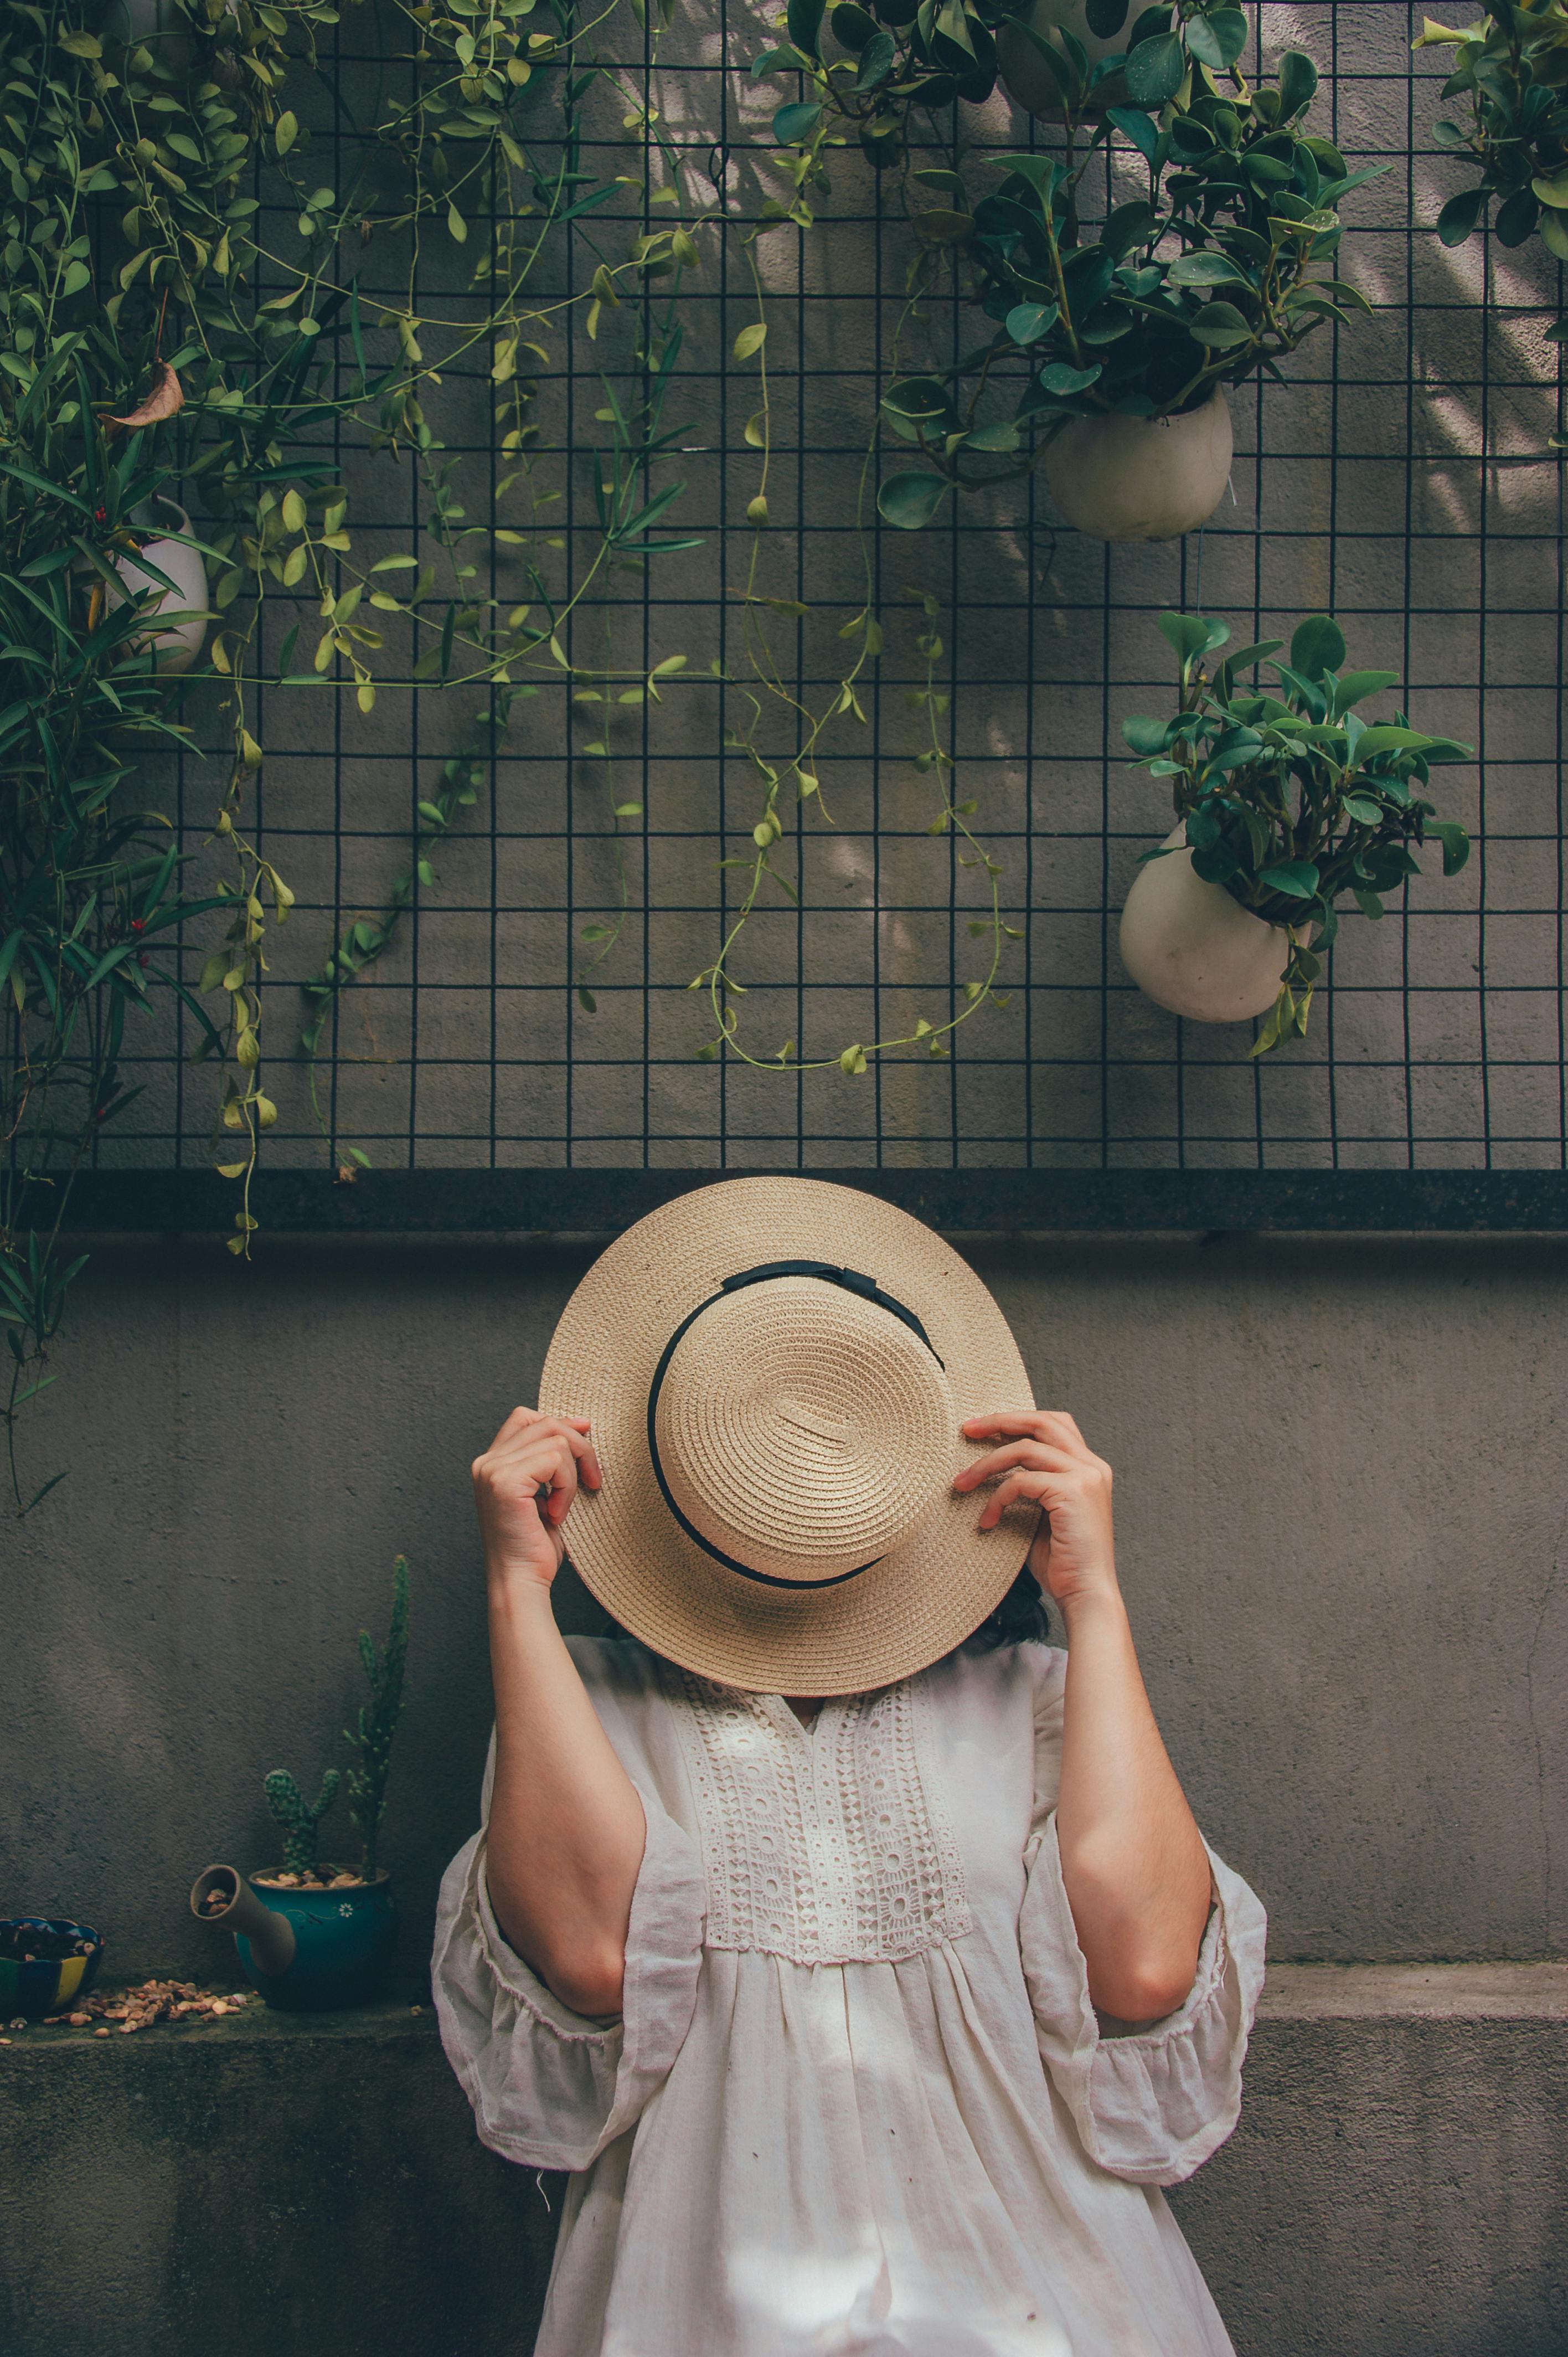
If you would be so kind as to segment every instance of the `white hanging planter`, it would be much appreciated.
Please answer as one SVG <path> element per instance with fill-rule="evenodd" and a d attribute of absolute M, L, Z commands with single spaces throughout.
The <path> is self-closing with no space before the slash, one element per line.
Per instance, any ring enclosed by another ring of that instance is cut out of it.
<path fill-rule="evenodd" d="M 996 44 L 1001 80 L 1007 92 L 1021 108 L 1039 120 L 1062 121 L 1061 88 L 1032 43 L 1014 24 L 1005 23 L 997 30 Z M 1084 0 L 1035 0 L 1013 12 L 1060 52 L 1060 44 L 1052 37 L 1064 27 L 1086 51 L 1090 70 L 1105 56 L 1120 54 L 1126 46 L 1125 32 L 1111 38 L 1092 33 L 1086 20 Z M 1100 94 L 1083 112 L 1095 115 L 1117 101 L 1114 88 Z M 1137 10 L 1129 12 L 1129 27 Z"/>
<path fill-rule="evenodd" d="M 1115 414 L 1071 418 L 1048 445 L 1043 468 L 1053 497 L 1069 524 L 1090 536 L 1112 544 L 1175 539 L 1207 522 L 1219 503 L 1230 476 L 1233 453 L 1232 425 L 1223 389 L 1216 385 L 1210 399 L 1199 409 L 1169 418 L 1147 419 Z"/>
<path fill-rule="evenodd" d="M 177 587 L 173 593 L 128 556 L 116 556 L 113 566 L 131 593 L 156 592 L 160 608 L 183 618 L 164 630 L 141 633 L 129 643 L 137 653 L 152 649 L 158 673 L 172 675 L 188 672 L 200 656 L 208 628 L 208 584 L 203 560 L 197 551 L 170 539 L 149 537 L 143 541 L 143 554 Z M 138 531 L 156 533 L 157 529 L 189 534 L 190 518 L 177 503 L 157 495 L 134 519 Z M 109 591 L 111 606 L 124 602 Z"/>
<path fill-rule="evenodd" d="M 1194 874 L 1182 823 L 1166 837 L 1169 856 L 1146 862 L 1138 871 L 1122 912 L 1118 941 L 1122 961 L 1132 979 L 1147 996 L 1175 1014 L 1210 1024 L 1242 1021 L 1266 1012 L 1275 1002 L 1293 945 L 1308 943 L 1313 923 L 1293 929 L 1269 923 L 1246 909 L 1220 887 Z"/>
<path fill-rule="evenodd" d="M 110 0 L 99 30 L 129 48 L 146 46 L 161 65 L 179 75 L 189 71 L 195 51 L 195 27 L 190 16 L 172 0 Z M 235 88 L 243 75 L 242 63 L 232 48 L 224 47 L 209 57 L 209 65 L 213 77 L 225 88 Z M 236 15 L 235 0 L 223 0 L 226 14 Z M 204 29 L 209 36 L 216 28 L 210 18 Z"/>
<path fill-rule="evenodd" d="M 112 0 L 102 21 L 102 31 L 130 45 L 139 44 L 156 45 L 156 53 L 166 62 L 173 62 L 169 48 L 176 40 L 188 44 L 192 31 L 192 18 L 172 0 Z"/>

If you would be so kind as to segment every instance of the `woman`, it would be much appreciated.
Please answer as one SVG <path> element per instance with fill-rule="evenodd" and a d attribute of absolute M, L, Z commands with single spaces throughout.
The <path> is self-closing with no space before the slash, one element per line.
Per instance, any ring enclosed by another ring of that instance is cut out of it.
<path fill-rule="evenodd" d="M 496 1722 L 479 1835 L 456 1858 L 443 1886 L 435 1974 L 444 2039 L 488 2144 L 520 2163 L 572 2170 L 537 2357 L 1219 2357 L 1231 2344 L 1157 2187 L 1187 2177 L 1235 2125 L 1244 2043 L 1262 1975 L 1263 1913 L 1247 1887 L 1206 1850 L 1165 1752 L 1144 1694 L 1113 1564 L 1110 1472 L 1063 1412 L 1037 1410 L 1001 1311 L 966 1264 L 921 1224 L 854 1191 L 807 1180 L 745 1179 L 697 1190 L 639 1223 L 590 1270 L 556 1329 L 537 1410 L 517 1408 L 473 1468 L 489 1583 Z M 565 1550 L 629 1641 L 563 1640 L 549 1593 Z M 1066 1653 L 1038 1642 L 1037 1581 L 1067 1623 Z"/>

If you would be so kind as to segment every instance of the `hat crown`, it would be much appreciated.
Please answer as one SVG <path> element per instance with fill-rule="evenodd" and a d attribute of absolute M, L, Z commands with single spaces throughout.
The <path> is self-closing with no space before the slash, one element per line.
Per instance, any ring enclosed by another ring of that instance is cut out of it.
<path fill-rule="evenodd" d="M 711 1549 L 773 1580 L 811 1585 L 858 1570 L 897 1545 L 947 1491 L 961 1453 L 954 1400 L 944 1370 L 928 1343 L 883 1304 L 811 1275 L 785 1275 L 714 1298 L 693 1318 L 671 1351 L 655 1405 L 654 1429 L 662 1472 L 676 1507 Z"/>

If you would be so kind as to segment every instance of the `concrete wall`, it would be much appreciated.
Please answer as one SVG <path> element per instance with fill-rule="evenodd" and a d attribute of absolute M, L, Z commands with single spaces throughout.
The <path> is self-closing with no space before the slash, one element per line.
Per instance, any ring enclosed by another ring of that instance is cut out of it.
<path fill-rule="evenodd" d="M 1568 1587 L 1560 1577 L 1567 1505 L 1561 1369 L 1568 1241 L 1061 1239 L 973 1251 L 1017 1329 L 1040 1398 L 1067 1405 L 1116 1466 L 1122 1568 L 1150 1683 L 1174 1755 L 1210 1835 L 1266 1898 L 1276 1958 L 1502 1959 L 1563 1955 L 1568 1924 Z M 472 1824 L 489 1714 L 479 1579 L 467 1467 L 508 1407 L 531 1397 L 553 1318 L 592 1249 L 571 1244 L 328 1246 L 264 1241 L 252 1268 L 237 1267 L 211 1243 L 103 1246 L 81 1281 L 58 1383 L 21 1436 L 30 1478 L 70 1468 L 62 1485 L 7 1542 L 0 1689 L 0 1773 L 6 1797 L 0 1910 L 70 1912 L 108 1932 L 113 1970 L 209 1968 L 222 1949 L 185 1910 L 189 1879 L 214 1857 L 254 1866 L 272 1855 L 260 1779 L 277 1763 L 311 1781 L 334 1759 L 359 1689 L 355 1631 L 383 1626 L 392 1555 L 410 1556 L 414 1606 L 407 1709 L 395 1761 L 385 1847 L 406 1912 L 400 1985 L 416 1992 L 438 1872 Z"/>

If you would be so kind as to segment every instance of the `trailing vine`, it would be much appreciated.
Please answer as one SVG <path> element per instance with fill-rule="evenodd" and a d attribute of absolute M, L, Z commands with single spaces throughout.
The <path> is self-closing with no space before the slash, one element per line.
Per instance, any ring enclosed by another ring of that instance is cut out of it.
<path fill-rule="evenodd" d="M 287 1058 L 303 1059 L 311 1107 L 339 1175 L 367 1165 L 319 1085 L 345 996 L 400 940 L 532 699 L 557 692 L 586 733 L 568 757 L 599 765 L 617 867 L 608 909 L 583 926 L 562 980 L 586 1017 L 629 907 L 624 832 L 646 818 L 645 794 L 617 786 L 617 718 L 694 696 L 751 785 L 749 846 L 724 850 L 725 907 L 714 954 L 690 985 L 712 1019 L 694 1053 L 773 1070 L 862 1072 L 895 1050 L 945 1056 L 961 1027 L 1005 997 L 1003 871 L 956 777 L 941 597 L 881 612 L 870 538 L 877 519 L 917 524 L 981 470 L 1025 471 L 1055 423 L 1107 406 L 1148 414 L 1264 368 L 1353 296 L 1319 272 L 1339 238 L 1331 206 L 1361 178 L 1301 127 L 1316 78 L 1303 59 L 1254 90 L 1240 74 L 1245 13 L 1206 0 L 1141 12 L 1088 0 L 1095 35 L 1128 38 L 1109 64 L 991 0 L 790 1 L 756 71 L 795 77 L 799 94 L 775 113 L 768 192 L 738 208 L 670 135 L 655 86 L 671 1 L 397 0 L 12 0 L 0 15 L 0 1004 L 7 1028 L 0 1075 L 0 1308 L 12 1364 L 4 1415 L 17 1509 L 38 1502 L 16 1458 L 16 1415 L 52 1378 L 44 1364 L 81 1261 L 62 1248 L 70 1183 L 136 1098 L 125 1043 L 156 1005 L 178 1017 L 212 1087 L 211 1167 L 235 1187 L 230 1252 L 246 1258 L 256 1229 L 252 1189 Z M 968 876 L 973 970 L 889 1037 L 759 1048 L 743 1022 L 746 927 L 772 895 L 799 904 L 789 849 L 803 825 L 832 826 L 827 763 L 868 726 L 867 683 L 908 628 L 914 642 L 909 762 L 927 834 Z M 834 153 L 853 141 L 907 219 L 910 269 L 887 382 L 868 404 L 856 500 L 864 578 L 826 690 L 797 688 L 780 642 L 812 609 L 774 574 L 774 416 L 762 241 L 830 234 Z M 258 815 L 277 709 L 338 700 L 368 716 L 390 686 L 450 691 L 438 782 L 408 811 L 407 844 L 370 907 L 338 909 L 285 1014 L 268 964 L 296 898 Z M 619 661 L 607 589 L 702 544 L 682 523 L 682 296 L 730 243 L 744 256 L 755 307 L 726 357 L 757 385 L 745 442 L 756 457 L 733 662 L 697 643 Z M 1047 74 L 1066 161 L 1014 157 L 1010 178 L 972 202 L 955 124 L 1021 58 Z M 591 474 L 593 527 L 569 546 L 540 384 L 569 350 L 602 384 L 596 447 L 564 457 Z M 199 853 L 179 843 L 148 759 L 202 750 L 190 696 L 220 697 L 226 746 Z M 503 467 L 476 500 L 449 386 L 478 371 Z M 1139 217 L 1079 218 L 1085 166 L 1112 148 L 1147 177 Z M 916 371 L 908 351 L 944 285 L 986 341 Z M 416 513 L 404 546 L 386 550 L 384 511 L 360 490 L 368 466 L 393 472 Z M 171 672 L 166 640 L 193 618 L 209 627 L 202 669 Z M 348 91 L 335 62 L 345 23 L 380 62 Z M 881 477 L 888 446 L 916 446 L 918 473 Z M 607 156 L 593 108 L 618 113 L 625 148 Z M 1009 374 L 1021 397 L 1011 418 L 984 406 Z M 177 495 L 190 529 L 163 531 L 157 503 Z M 635 22 L 640 64 L 616 56 L 613 34 Z M 188 603 L 192 559 L 207 566 L 206 605 Z M 1041 239 L 1062 290 L 1034 285 Z M 1165 367 L 1178 330 L 1197 365 Z"/>
<path fill-rule="evenodd" d="M 159 991 L 173 994 L 194 1026 L 199 1055 L 220 1065 L 213 1167 L 241 1186 L 230 1250 L 245 1255 L 255 1227 L 250 1184 L 276 1104 L 266 1078 L 268 945 L 295 899 L 248 817 L 267 760 L 256 691 L 347 692 L 367 714 L 394 669 L 383 633 L 391 619 L 413 646 L 400 683 L 452 683 L 478 702 L 379 918 L 353 917 L 317 973 L 303 1038 L 311 1062 L 341 989 L 382 953 L 433 870 L 432 852 L 478 795 L 478 773 L 520 699 L 571 670 L 560 633 L 607 562 L 644 563 L 677 545 L 655 528 L 678 493 L 641 495 L 650 445 L 622 471 L 596 554 L 569 595 L 552 591 L 537 501 L 510 519 L 505 497 L 531 473 L 528 361 L 576 314 L 587 324 L 666 261 L 681 231 L 598 260 L 589 285 L 535 296 L 546 240 L 614 198 L 620 183 L 582 170 L 582 105 L 597 75 L 593 17 L 558 0 L 454 0 L 452 14 L 382 0 L 381 27 L 408 37 L 406 89 L 387 96 L 385 66 L 340 188 L 320 184 L 304 99 L 325 86 L 344 113 L 320 43 L 340 21 L 336 6 L 172 0 L 163 19 L 134 0 L 98 25 L 81 0 L 48 0 L 0 16 L 5 285 L 0 292 L 0 744 L 7 764 L 0 859 L 0 971 L 7 1028 L 0 1100 L 7 1152 L 0 1195 L 0 1306 L 13 1371 L 4 1409 L 16 1506 L 31 1505 L 15 1456 L 16 1413 L 52 1379 L 42 1366 L 81 1259 L 64 1260 L 59 1243 L 71 1179 L 138 1092 L 121 1077 L 125 1029 Z M 221 685 L 233 748 L 209 839 L 231 862 L 207 892 L 188 890 L 169 814 L 144 802 L 147 752 L 198 748 L 183 704 L 199 679 Z M 482 353 L 515 466 L 484 523 L 470 523 L 429 399 L 447 371 Z M 413 470 L 426 495 L 429 551 L 360 559 L 345 468 L 349 447 Z M 446 316 L 419 307 L 422 243 L 473 253 L 467 296 Z M 372 303 L 360 288 L 365 245 L 403 240 L 406 297 Z M 480 594 L 480 546 L 519 560 L 533 594 L 522 603 Z M 161 665 L 168 635 L 207 620 L 210 671 L 177 676 Z M 216 915 L 220 931 L 193 989 L 180 971 L 184 929 Z M 278 251 L 257 178 L 294 206 L 298 248 Z M 175 485 L 203 521 L 189 532 L 161 531 L 156 503 Z M 166 567 L 176 553 L 209 567 L 205 616 Z M 274 659 L 263 659 L 263 615 L 279 596 L 296 608 Z M 526 113 L 542 85 L 550 100 L 531 128 Z M 307 636 L 300 600 L 315 603 L 320 626 Z"/>
<path fill-rule="evenodd" d="M 705 993 L 715 1022 L 714 1036 L 696 1051 L 706 1061 L 727 1050 L 752 1066 L 808 1071 L 836 1067 L 852 1077 L 867 1072 L 871 1060 L 907 1047 L 945 1056 L 952 1034 L 987 1002 L 1006 1004 L 993 989 L 1006 938 L 1021 936 L 1003 920 L 1000 892 L 1001 864 L 983 848 L 968 823 L 977 805 L 953 799 L 953 760 L 939 727 L 950 700 L 936 684 L 936 665 L 943 651 L 936 597 L 921 593 L 924 624 L 915 641 L 925 676 L 908 700 L 924 720 L 926 742 L 910 757 L 917 774 L 936 777 L 940 802 L 926 833 L 936 837 L 953 832 L 965 845 L 958 864 L 985 871 L 990 917 L 969 920 L 970 937 L 988 940 L 989 962 L 983 977 L 962 983 L 961 1010 L 938 1023 L 918 1015 L 913 1028 L 869 1042 L 854 1041 L 823 1056 L 806 1055 L 790 1038 L 771 1056 L 755 1055 L 743 1040 L 734 997 L 746 990 L 735 972 L 735 952 L 764 891 L 771 886 L 798 906 L 798 889 L 775 862 L 786 836 L 783 798 L 821 812 L 831 825 L 818 771 L 818 750 L 832 722 L 846 716 L 863 728 L 868 724 L 857 689 L 865 669 L 885 651 L 885 629 L 875 610 L 867 505 L 879 435 L 875 419 L 858 479 L 855 520 L 860 538 L 865 602 L 839 631 L 855 651 L 822 705 L 813 712 L 789 691 L 768 634 L 768 616 L 801 617 L 810 609 L 801 600 L 766 595 L 761 587 L 769 518 L 768 492 L 773 424 L 768 377 L 766 307 L 755 242 L 768 228 L 794 217 L 787 209 L 766 207 L 746 247 L 757 315 L 734 339 L 736 362 L 758 361 L 758 406 L 747 423 L 745 439 L 760 453 L 757 490 L 746 510 L 752 536 L 741 599 L 744 641 L 750 676 L 742 692 L 749 715 L 746 726 L 726 731 L 725 746 L 746 756 L 761 791 L 760 812 L 752 830 L 753 853 L 725 862 L 740 872 L 740 898 L 724 931 L 716 958 L 688 986 Z M 788 759 L 769 759 L 761 745 L 766 722 L 781 715 L 796 740 Z M 911 304 L 893 339 L 896 352 L 912 307 Z"/>

